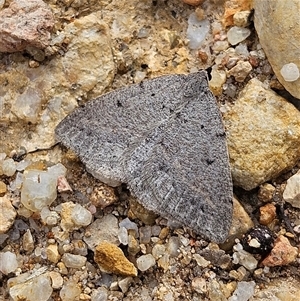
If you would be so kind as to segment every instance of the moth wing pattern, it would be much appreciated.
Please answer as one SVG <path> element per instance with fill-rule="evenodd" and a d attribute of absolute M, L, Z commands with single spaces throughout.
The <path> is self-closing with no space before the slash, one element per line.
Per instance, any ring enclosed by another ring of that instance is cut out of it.
<path fill-rule="evenodd" d="M 84 107 L 78 108 L 61 122 L 56 129 L 58 140 L 75 152 L 86 166 L 88 171 L 97 178 L 110 185 L 115 186 L 121 183 L 127 183 L 131 191 L 145 207 L 174 220 L 217 242 L 223 241 L 226 237 L 231 223 L 232 207 L 232 184 L 224 128 L 216 101 L 209 90 L 205 72 L 199 72 L 187 75 L 169 75 L 160 77 L 114 91 L 106 94 L 86 103 Z"/>

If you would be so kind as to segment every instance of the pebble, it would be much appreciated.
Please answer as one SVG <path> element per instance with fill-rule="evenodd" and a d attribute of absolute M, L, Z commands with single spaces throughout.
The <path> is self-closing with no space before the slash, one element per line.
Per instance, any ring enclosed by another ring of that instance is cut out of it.
<path fill-rule="evenodd" d="M 258 193 L 258 199 L 263 202 L 270 202 L 272 200 L 275 193 L 276 189 L 273 185 L 268 183 L 263 183 L 265 184 L 260 185 Z"/>
<path fill-rule="evenodd" d="M 60 273 L 55 271 L 51 271 L 50 273 L 49 271 L 49 275 L 51 279 L 52 284 L 52 288 L 55 289 L 59 289 L 63 286 L 63 282 L 64 282 L 63 278 Z"/>
<path fill-rule="evenodd" d="M 33 237 L 31 233 L 30 229 L 26 229 L 28 230 L 24 233 L 22 240 L 23 249 L 28 253 L 32 252 L 33 251 L 35 246 Z"/>
<path fill-rule="evenodd" d="M 152 253 L 153 257 L 157 260 L 163 256 L 166 252 L 166 248 L 165 245 L 157 243 L 157 244 L 154 245 L 152 249 Z"/>
<path fill-rule="evenodd" d="M 298 208 L 300 208 L 300 169 L 299 171 L 288 179 L 287 182 L 286 186 L 283 193 L 283 200 L 286 202 L 290 203 L 293 207 Z"/>
<path fill-rule="evenodd" d="M 193 258 L 197 263 L 197 265 L 203 268 L 204 268 L 208 267 L 211 263 L 211 262 L 207 260 L 202 256 L 199 254 L 193 254 Z"/>
<path fill-rule="evenodd" d="M 182 0 L 183 2 L 189 5 L 196 6 L 198 6 L 202 4 L 204 0 Z"/>
<path fill-rule="evenodd" d="M 116 245 L 119 245 L 118 232 L 119 234 L 118 220 L 114 215 L 110 214 L 106 215 L 101 218 L 97 219 L 85 229 L 85 234 L 83 238 L 84 241 L 88 246 L 91 250 L 94 250 L 96 246 L 100 244 L 101 242 L 106 241 Z"/>
<path fill-rule="evenodd" d="M 133 282 L 133 278 L 131 277 L 127 277 L 123 279 L 122 278 L 119 282 L 118 280 L 118 285 L 121 289 L 121 291 L 125 294 L 128 290 L 130 286 Z"/>
<path fill-rule="evenodd" d="M 210 28 L 210 23 L 208 19 L 200 20 L 197 17 L 196 13 L 193 13 L 189 16 L 188 21 L 188 27 L 186 35 L 188 40 L 189 40 L 189 45 L 190 49 L 198 49 L 204 41 L 206 37 L 206 36 L 209 32 Z"/>
<path fill-rule="evenodd" d="M 4 274 L 6 275 L 15 271 L 18 267 L 17 257 L 16 257 L 15 253 L 9 252 L 11 251 L 8 251 L 4 252 L 0 252 L 0 271 Z"/>
<path fill-rule="evenodd" d="M 228 75 L 231 76 L 233 76 L 237 82 L 244 82 L 246 78 L 252 70 L 252 68 L 251 64 L 247 61 L 239 61 L 235 66 L 228 71 Z"/>
<path fill-rule="evenodd" d="M 253 7 L 252 1 L 244 0 L 229 0 L 224 2 L 225 9 L 223 18 L 223 22 L 226 27 L 234 24 L 234 19 L 233 19 L 235 14 L 241 11 L 250 11 Z"/>
<path fill-rule="evenodd" d="M 247 11 L 242 11 L 236 12 L 233 16 L 233 22 L 235 26 L 240 27 L 246 27 L 250 25 L 249 18 L 251 14 L 251 11 L 249 10 L 245 10 Z"/>
<path fill-rule="evenodd" d="M 300 97 L 300 82 L 299 71 L 300 67 L 299 56 L 300 27 L 299 22 L 299 0 L 263 0 L 254 0 L 254 24 L 260 43 L 277 78 L 287 91 L 295 97 L 299 99 Z"/>
<path fill-rule="evenodd" d="M 220 248 L 221 248 L 226 251 L 231 249 L 235 243 L 236 238 L 237 239 L 241 239 L 244 234 L 250 229 L 254 226 L 252 219 L 250 217 L 243 207 L 236 198 L 235 196 L 233 199 L 233 213 L 232 222 L 227 239 L 224 243 L 220 244 Z"/>
<path fill-rule="evenodd" d="M 113 204 L 118 201 L 117 195 L 116 197 L 115 189 L 105 184 L 100 183 L 95 185 L 91 194 L 90 199 L 91 203 L 96 207 L 104 208 Z"/>
<path fill-rule="evenodd" d="M 250 190 L 271 179 L 276 177 L 282 172 L 291 168 L 295 165 L 300 156 L 300 112 L 290 103 L 272 91 L 264 87 L 262 83 L 253 77 L 248 83 L 230 109 L 223 114 L 225 126 L 227 130 L 227 141 L 231 165 L 232 174 L 234 185 L 239 186 L 246 190 Z M 267 156 L 268 160 L 261 160 Z"/>
<path fill-rule="evenodd" d="M 14 208 L 11 203 L 11 200 L 6 196 L 2 197 L 0 197 L 0 234 L 6 233 L 12 226 L 14 224 L 15 218 L 17 214 L 15 209 Z"/>
<path fill-rule="evenodd" d="M 146 244 L 150 243 L 152 232 L 151 226 L 147 226 L 143 227 L 140 227 L 139 232 L 140 236 L 139 234 L 140 239 L 139 240 L 141 244 Z"/>
<path fill-rule="evenodd" d="M 128 252 L 131 256 L 135 256 L 141 249 L 139 244 L 137 240 L 136 240 L 134 236 L 130 235 L 128 237 Z"/>
<path fill-rule="evenodd" d="M 252 271 L 257 268 L 258 264 L 258 262 L 253 255 L 244 250 L 243 251 L 242 245 L 238 243 L 234 248 L 235 252 L 233 254 L 233 263 L 235 264 L 239 264 L 245 267 L 247 270 Z"/>
<path fill-rule="evenodd" d="M 37 276 L 23 283 L 21 283 L 14 285 L 9 289 L 9 293 L 11 297 L 14 301 L 24 300 L 29 301 L 37 301 L 35 300 L 44 301 L 48 301 L 53 291 L 50 278 L 48 274 L 44 274 Z"/>
<path fill-rule="evenodd" d="M 57 180 L 60 175 L 64 175 L 65 169 L 61 164 L 57 164 L 57 165 L 50 167 L 46 170 L 41 170 L 33 169 L 25 170 L 23 174 L 23 183 L 21 191 L 21 201 L 24 206 L 28 209 L 34 212 L 41 211 L 43 207 L 51 205 L 57 196 Z"/>
<path fill-rule="evenodd" d="M 288 239 L 282 235 L 281 235 L 275 240 L 273 249 L 272 249 L 270 254 L 263 260 L 261 264 L 264 266 L 272 267 L 277 266 L 282 266 L 287 265 L 295 261 L 298 255 L 298 249 L 295 247 L 291 246 L 291 245 Z"/>
<path fill-rule="evenodd" d="M 223 90 L 223 85 L 225 84 L 227 76 L 226 77 L 226 73 L 224 70 L 220 70 L 214 67 L 213 66 L 211 73 L 211 78 L 209 81 L 209 87 L 212 92 L 215 96 L 221 95 Z"/>
<path fill-rule="evenodd" d="M 248 37 L 250 36 L 251 32 L 248 28 L 234 26 L 230 28 L 227 33 L 227 38 L 229 43 L 234 46 L 243 41 Z"/>
<path fill-rule="evenodd" d="M 300 76 L 300 72 L 298 67 L 296 64 L 292 63 L 284 64 L 280 71 L 280 73 L 285 81 L 288 82 L 293 82 L 297 80 Z"/>
<path fill-rule="evenodd" d="M 61 260 L 65 265 L 66 267 L 70 268 L 74 268 L 79 269 L 83 267 L 86 263 L 87 259 L 85 256 L 77 255 L 69 253 L 64 253 L 61 259 Z"/>
<path fill-rule="evenodd" d="M 75 281 L 70 280 L 65 283 L 60 291 L 59 295 L 62 301 L 71 301 L 78 300 L 81 292 L 81 290 L 79 286 Z M 38 300 L 37 298 L 36 300 Z"/>
<path fill-rule="evenodd" d="M 100 268 L 109 273 L 113 273 L 118 275 L 131 276 L 137 276 L 137 271 L 135 267 L 125 256 L 123 252 L 120 248 L 113 244 L 106 241 L 102 241 L 95 249 L 94 258 L 95 262 L 99 265 Z"/>
<path fill-rule="evenodd" d="M 260 224 L 265 225 L 269 225 L 276 217 L 276 208 L 274 204 L 270 203 L 269 203 L 261 207 L 260 208 L 260 216 L 259 220 Z"/>
<path fill-rule="evenodd" d="M 7 176 L 10 177 L 14 175 L 16 171 L 16 164 L 14 160 L 10 158 L 5 159 L 2 163 L 2 173 Z"/>
<path fill-rule="evenodd" d="M 193 290 L 200 294 L 203 294 L 207 292 L 207 287 L 206 280 L 204 278 L 200 277 L 194 277 L 192 280 L 192 281 L 191 285 Z"/>
<path fill-rule="evenodd" d="M 7 189 L 6 184 L 2 181 L 0 181 L 0 197 L 4 196 L 7 191 Z"/>
<path fill-rule="evenodd" d="M 179 255 L 180 251 L 179 251 L 181 244 L 180 238 L 176 236 L 171 236 L 168 241 L 166 245 L 166 248 L 167 252 L 170 256 L 171 257 L 177 257 Z"/>
<path fill-rule="evenodd" d="M 57 244 L 52 244 L 46 247 L 46 252 L 47 258 L 50 262 L 55 263 L 57 263 L 60 259 L 61 256 L 60 255 L 58 251 L 58 247 Z"/>
<path fill-rule="evenodd" d="M 143 272 L 149 269 L 155 265 L 156 263 L 155 259 L 152 254 L 145 254 L 147 255 L 143 255 L 139 257 L 138 257 L 136 262 L 137 266 L 138 269 Z"/>
<path fill-rule="evenodd" d="M 74 208 L 72 209 L 71 216 L 72 220 L 74 223 L 76 227 L 87 226 L 91 223 L 92 219 L 92 215 L 90 211 L 86 209 L 82 206 L 79 204 L 75 204 Z"/>
<path fill-rule="evenodd" d="M 96 290 L 93 290 L 92 294 L 91 295 L 91 301 L 107 301 L 108 296 L 108 292 L 106 288 L 105 287 L 101 287 Z"/>
<path fill-rule="evenodd" d="M 30 46 L 43 49 L 49 45 L 51 35 L 51 31 L 54 25 L 54 18 L 50 8 L 49 8 L 47 4 L 40 0 L 20 0 L 16 1 L 12 1 L 8 7 L 0 11 L 0 52 L 13 52 L 22 51 Z"/>
<path fill-rule="evenodd" d="M 253 281 L 248 282 L 244 281 L 240 281 L 242 282 L 238 282 L 237 287 L 233 294 L 228 300 L 229 301 L 247 301 L 254 295 L 256 283 Z"/>

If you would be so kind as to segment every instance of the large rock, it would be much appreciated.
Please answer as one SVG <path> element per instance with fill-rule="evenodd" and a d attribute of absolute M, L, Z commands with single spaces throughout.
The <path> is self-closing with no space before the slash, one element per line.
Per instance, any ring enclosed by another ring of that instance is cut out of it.
<path fill-rule="evenodd" d="M 265 88 L 261 82 L 256 79 L 252 79 L 243 90 L 234 104 L 231 109 L 224 114 L 224 120 L 227 133 L 227 140 L 234 184 L 248 190 L 250 190 L 267 181 L 279 175 L 280 173 L 293 167 L 300 158 L 300 113 L 294 106 L 272 91 Z"/>
<path fill-rule="evenodd" d="M 254 0 L 255 17 L 254 20 L 255 26 L 260 42 L 277 77 L 286 90 L 290 92 L 295 97 L 300 99 L 300 77 L 295 81 L 289 82 L 285 80 L 280 71 L 285 64 L 295 63 L 300 71 L 300 20 L 299 16 L 300 8 L 300 0 Z"/>
<path fill-rule="evenodd" d="M 43 49 L 49 45 L 51 35 L 51 31 L 54 25 L 54 18 L 50 8 L 41 0 L 16 0 L 11 2 L 10 6 L 0 12 L 0 52 L 13 52 L 25 50 L 28 46 Z"/>

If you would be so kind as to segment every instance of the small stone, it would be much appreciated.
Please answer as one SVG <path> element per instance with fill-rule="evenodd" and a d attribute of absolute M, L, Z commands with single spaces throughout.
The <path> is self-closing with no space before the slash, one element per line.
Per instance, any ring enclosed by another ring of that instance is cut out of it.
<path fill-rule="evenodd" d="M 244 249 L 249 252 L 255 254 L 261 254 L 263 255 L 268 254 L 273 247 L 274 243 L 274 235 L 271 230 L 267 227 L 262 225 L 259 225 L 249 230 L 241 240 L 241 244 L 242 244 Z"/>
<path fill-rule="evenodd" d="M 0 52 L 16 52 L 25 50 L 27 46 L 32 46 L 43 49 L 49 45 L 51 35 L 51 31 L 54 25 L 54 18 L 50 8 L 49 8 L 47 4 L 40 0 L 30 0 L 28 1 L 22 0 L 12 1 L 8 7 L 0 11 Z"/>
<path fill-rule="evenodd" d="M 193 290 L 197 292 L 197 293 L 204 294 L 207 292 L 207 287 L 206 280 L 204 278 L 200 277 L 197 277 L 193 278 L 191 285 Z"/>
<path fill-rule="evenodd" d="M 202 4 L 204 0 L 182 0 L 183 2 L 189 5 L 196 6 L 198 6 Z"/>
<path fill-rule="evenodd" d="M 269 224 L 275 219 L 276 215 L 276 208 L 274 204 L 270 203 L 265 205 L 261 207 L 260 208 L 260 221 L 259 219 L 260 224 L 264 225 L 268 225 Z"/>
<path fill-rule="evenodd" d="M 170 229 L 167 227 L 166 227 L 162 229 L 159 235 L 159 237 L 162 241 L 163 240 L 169 235 Z"/>
<path fill-rule="evenodd" d="M 81 290 L 79 286 L 75 281 L 69 280 L 69 281 L 65 283 L 60 291 L 60 293 L 59 295 L 62 301 L 71 301 L 78 300 L 81 292 Z"/>
<path fill-rule="evenodd" d="M 179 249 L 181 245 L 181 243 L 180 238 L 175 236 L 171 236 L 168 241 L 167 243 L 166 250 L 170 257 L 176 257 L 178 256 L 180 252 Z"/>
<path fill-rule="evenodd" d="M 210 23 L 208 19 L 200 20 L 197 18 L 197 14 L 195 12 L 191 14 L 190 15 L 188 19 L 188 27 L 186 36 L 189 41 L 189 45 L 190 49 L 198 49 L 204 41 L 206 37 L 206 36 L 209 32 L 210 28 Z"/>
<path fill-rule="evenodd" d="M 295 261 L 297 257 L 298 253 L 298 249 L 295 247 L 291 246 L 291 245 L 288 239 L 282 235 L 281 235 L 275 240 L 273 249 L 272 249 L 270 254 L 263 260 L 261 264 L 264 266 L 272 267 L 277 266 L 282 266 L 287 265 Z"/>
<path fill-rule="evenodd" d="M 57 189 L 59 193 L 64 192 L 72 192 L 72 189 L 69 184 L 65 176 L 63 175 L 62 175 L 58 177 L 57 182 Z"/>
<path fill-rule="evenodd" d="M 237 251 L 233 253 L 233 263 L 235 264 L 239 264 L 245 267 L 247 270 L 252 271 L 257 268 L 258 264 L 258 262 L 253 255 L 242 249 L 242 247 L 240 244 L 236 244 L 238 245 L 234 247 L 234 250 Z"/>
<path fill-rule="evenodd" d="M 9 252 L 11 251 L 8 251 L 4 252 L 0 252 L 0 271 L 4 274 L 6 275 L 15 271 L 18 267 L 17 257 L 16 257 L 15 253 Z"/>
<path fill-rule="evenodd" d="M 261 185 L 258 192 L 258 199 L 263 202 L 270 202 L 272 200 L 275 193 L 276 189 L 274 186 L 268 183 L 265 183 Z"/>
<path fill-rule="evenodd" d="M 125 294 L 128 290 L 130 286 L 133 282 L 133 278 L 131 277 L 127 277 L 123 279 L 119 281 L 118 280 L 118 285 L 121 289 L 121 291 Z"/>
<path fill-rule="evenodd" d="M 204 259 L 208 261 L 213 265 L 221 268 L 222 269 L 228 269 L 231 265 L 231 259 L 230 255 L 225 253 L 225 251 L 220 249 L 218 245 L 214 243 L 210 243 L 207 247 L 200 251 L 200 255 L 204 257 Z M 204 262 L 204 264 L 208 264 L 206 263 Z"/>
<path fill-rule="evenodd" d="M 229 0 L 224 2 L 225 9 L 223 18 L 223 22 L 226 27 L 234 24 L 233 17 L 237 12 L 244 11 L 250 11 L 253 7 L 252 1 L 246 0 Z"/>
<path fill-rule="evenodd" d="M 298 208 L 300 208 L 300 169 L 299 171 L 287 180 L 287 183 L 285 189 L 283 193 L 283 197 L 284 201 L 290 203 L 293 207 Z"/>
<path fill-rule="evenodd" d="M 79 204 L 75 204 L 75 205 L 72 210 L 71 215 L 72 220 L 76 226 L 76 227 L 87 226 L 91 223 L 92 219 L 92 215 L 90 211 L 86 209 Z"/>
<path fill-rule="evenodd" d="M 136 265 L 137 263 L 137 268 L 141 271 L 145 271 L 149 269 L 153 266 L 154 266 L 156 262 L 154 256 L 153 258 L 152 254 L 145 254 L 147 255 L 143 255 L 138 258 L 137 257 Z"/>
<path fill-rule="evenodd" d="M 47 259 L 52 262 L 55 263 L 57 263 L 60 259 L 60 255 L 58 251 L 58 247 L 57 244 L 52 244 L 48 246 L 47 245 L 46 251 Z"/>
<path fill-rule="evenodd" d="M 128 230 L 134 230 L 137 236 L 138 232 L 138 228 L 137 224 L 129 220 L 131 219 L 128 218 L 126 218 L 120 222 L 119 225 L 121 227 L 123 227 L 127 229 Z"/>
<path fill-rule="evenodd" d="M 2 171 L 4 175 L 9 176 L 9 177 L 14 175 L 16 171 L 16 164 L 14 160 L 10 158 L 5 159 L 2 163 Z"/>
<path fill-rule="evenodd" d="M 142 227 L 139 229 L 140 237 L 140 243 L 142 244 L 146 244 L 150 243 L 152 231 L 151 230 L 151 226 L 145 226 L 147 227 Z"/>
<path fill-rule="evenodd" d="M 63 285 L 63 278 L 59 272 L 51 271 L 50 273 L 49 271 L 49 276 L 50 276 L 52 284 L 52 288 L 55 289 L 60 289 Z"/>
<path fill-rule="evenodd" d="M 23 248 L 27 253 L 28 251 L 28 253 L 33 251 L 35 246 L 32 234 L 31 233 L 30 229 L 27 229 L 27 230 L 24 235 L 22 240 Z"/>
<path fill-rule="evenodd" d="M 51 205 L 57 196 L 57 181 L 59 174 L 57 170 L 53 167 L 46 170 L 48 171 L 40 170 L 25 170 L 23 174 L 23 183 L 21 193 L 21 201 L 24 206 L 28 209 L 34 212 L 41 211 L 43 207 Z"/>
<path fill-rule="evenodd" d="M 166 249 L 165 245 L 159 244 L 155 244 L 152 249 L 152 253 L 153 257 L 157 260 L 161 257 L 166 253 Z"/>
<path fill-rule="evenodd" d="M 241 27 L 235 26 L 231 27 L 227 33 L 228 42 L 232 45 L 236 45 L 241 42 L 245 40 L 246 38 L 250 36 L 251 32 L 249 29 Z"/>
<path fill-rule="evenodd" d="M 166 271 L 169 269 L 170 263 L 170 256 L 169 254 L 165 254 L 157 261 L 158 267 L 162 268 L 165 272 Z"/>
<path fill-rule="evenodd" d="M 234 67 L 230 69 L 228 73 L 229 75 L 234 77 L 237 82 L 244 82 L 246 78 L 252 70 L 252 68 L 251 64 L 247 61 L 239 61 Z"/>
<path fill-rule="evenodd" d="M 237 12 L 233 15 L 233 21 L 235 26 L 242 27 L 248 27 L 246 26 L 250 25 L 249 18 L 251 14 L 251 11 L 249 10 L 245 11 L 241 11 Z"/>
<path fill-rule="evenodd" d="M 114 215 L 110 214 L 106 215 L 101 218 L 97 219 L 85 229 L 85 235 L 83 239 L 88 246 L 91 250 L 94 250 L 96 246 L 100 244 L 101 242 L 106 241 L 116 245 L 119 245 L 118 233 L 119 229 L 118 224 L 118 220 Z"/>
<path fill-rule="evenodd" d="M 209 87 L 211 90 L 213 94 L 217 96 L 222 94 L 223 89 L 223 85 L 225 84 L 227 76 L 226 77 L 226 73 L 224 70 L 220 70 L 216 68 L 213 67 L 211 73 L 211 78 L 209 81 Z"/>
<path fill-rule="evenodd" d="M 147 225 L 151 225 L 155 224 L 155 221 L 158 216 L 157 214 L 152 211 L 148 210 L 139 203 L 135 198 L 131 197 L 130 198 L 129 200 L 130 208 L 128 213 L 128 217 L 133 219 L 136 218 L 137 218 Z"/>
<path fill-rule="evenodd" d="M 106 288 L 104 287 L 99 287 L 101 288 L 97 288 L 97 290 L 93 290 L 93 291 L 91 295 L 91 301 L 107 301 L 108 296 L 108 292 Z"/>
<path fill-rule="evenodd" d="M 7 190 L 6 184 L 2 181 L 0 181 L 0 197 L 4 196 Z"/>
<path fill-rule="evenodd" d="M 26 300 L 27 301 L 37 301 L 35 300 L 44 301 L 48 301 L 53 291 L 50 278 L 48 274 L 43 274 L 29 279 L 28 281 L 14 285 L 9 289 L 9 293 L 11 297 L 14 301 Z"/>
<path fill-rule="evenodd" d="M 64 263 L 66 267 L 72 268 L 76 268 L 78 269 L 82 268 L 85 264 L 87 260 L 87 259 L 85 256 L 77 255 L 69 253 L 64 253 L 61 259 L 63 263 Z"/>
<path fill-rule="evenodd" d="M 193 259 L 195 259 L 197 263 L 197 265 L 203 268 L 204 268 L 208 267 L 211 263 L 211 262 L 207 260 L 202 256 L 199 254 L 193 254 Z"/>
<path fill-rule="evenodd" d="M 78 255 L 87 256 L 88 253 L 87 246 L 82 240 L 74 240 L 76 239 L 72 240 L 72 244 L 74 248 L 73 250 L 73 254 Z"/>
<path fill-rule="evenodd" d="M 12 226 L 15 220 L 16 214 L 17 214 L 16 211 L 12 205 L 10 200 L 8 197 L 4 196 L 5 197 L 0 197 L 0 234 L 6 233 Z"/>
<path fill-rule="evenodd" d="M 131 235 L 129 235 L 128 238 L 128 252 L 131 256 L 135 256 L 140 250 L 141 249 L 137 240 Z"/>
<path fill-rule="evenodd" d="M 228 300 L 229 301 L 247 301 L 254 295 L 255 289 L 255 285 L 256 285 L 254 281 L 247 282 L 243 281 L 240 282 L 239 281 L 236 289 L 233 294 Z"/>
<path fill-rule="evenodd" d="M 244 234 L 254 226 L 252 219 L 250 217 L 238 200 L 234 196 L 233 201 L 233 212 L 232 223 L 230 228 L 228 237 L 224 243 L 220 244 L 220 248 L 227 251 L 231 249 L 235 243 L 236 238 L 237 239 L 241 239 Z"/>
<path fill-rule="evenodd" d="M 118 199 L 114 188 L 109 186 L 105 184 L 99 183 L 94 187 L 91 195 L 90 198 L 91 203 L 96 207 L 104 208 L 113 204 L 118 201 Z"/>
<path fill-rule="evenodd" d="M 131 276 L 137 276 L 137 271 L 135 267 L 124 255 L 121 249 L 115 245 L 106 241 L 99 244 L 95 249 L 94 259 L 101 269 L 108 273 L 113 273 L 118 275 Z"/>
<path fill-rule="evenodd" d="M 128 245 L 128 233 L 126 228 L 124 227 L 120 227 L 118 233 L 118 238 L 120 243 L 124 245 Z"/>
<path fill-rule="evenodd" d="M 298 67 L 296 64 L 292 63 L 287 63 L 289 64 L 285 64 L 281 69 L 280 72 L 283 78 L 286 82 L 293 82 L 297 80 L 300 76 L 300 72 Z"/>

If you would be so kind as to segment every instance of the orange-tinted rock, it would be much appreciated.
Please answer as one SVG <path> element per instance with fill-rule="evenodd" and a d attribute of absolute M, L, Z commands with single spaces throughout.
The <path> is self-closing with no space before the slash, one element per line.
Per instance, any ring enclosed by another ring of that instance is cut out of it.
<path fill-rule="evenodd" d="M 260 223 L 263 225 L 267 225 L 269 224 L 275 219 L 276 215 L 276 208 L 274 204 L 270 203 L 265 205 L 261 207 L 260 208 Z"/>
<path fill-rule="evenodd" d="M 253 5 L 253 1 L 251 0 L 230 0 L 225 2 L 225 11 L 223 17 L 223 23 L 226 27 L 234 24 L 233 17 L 235 13 L 242 11 L 247 11 L 252 9 Z"/>
<path fill-rule="evenodd" d="M 270 254 L 262 261 L 262 265 L 271 267 L 276 266 L 283 266 L 293 262 L 296 258 L 298 254 L 298 252 L 297 248 L 292 246 L 287 238 L 281 235 L 276 240 Z"/>
<path fill-rule="evenodd" d="M 97 246 L 95 250 L 94 260 L 99 266 L 103 270 L 108 273 L 111 273 L 119 275 L 130 276 L 137 276 L 137 270 L 135 266 L 127 259 L 121 249 L 115 245 L 108 242 L 104 241 Z"/>

